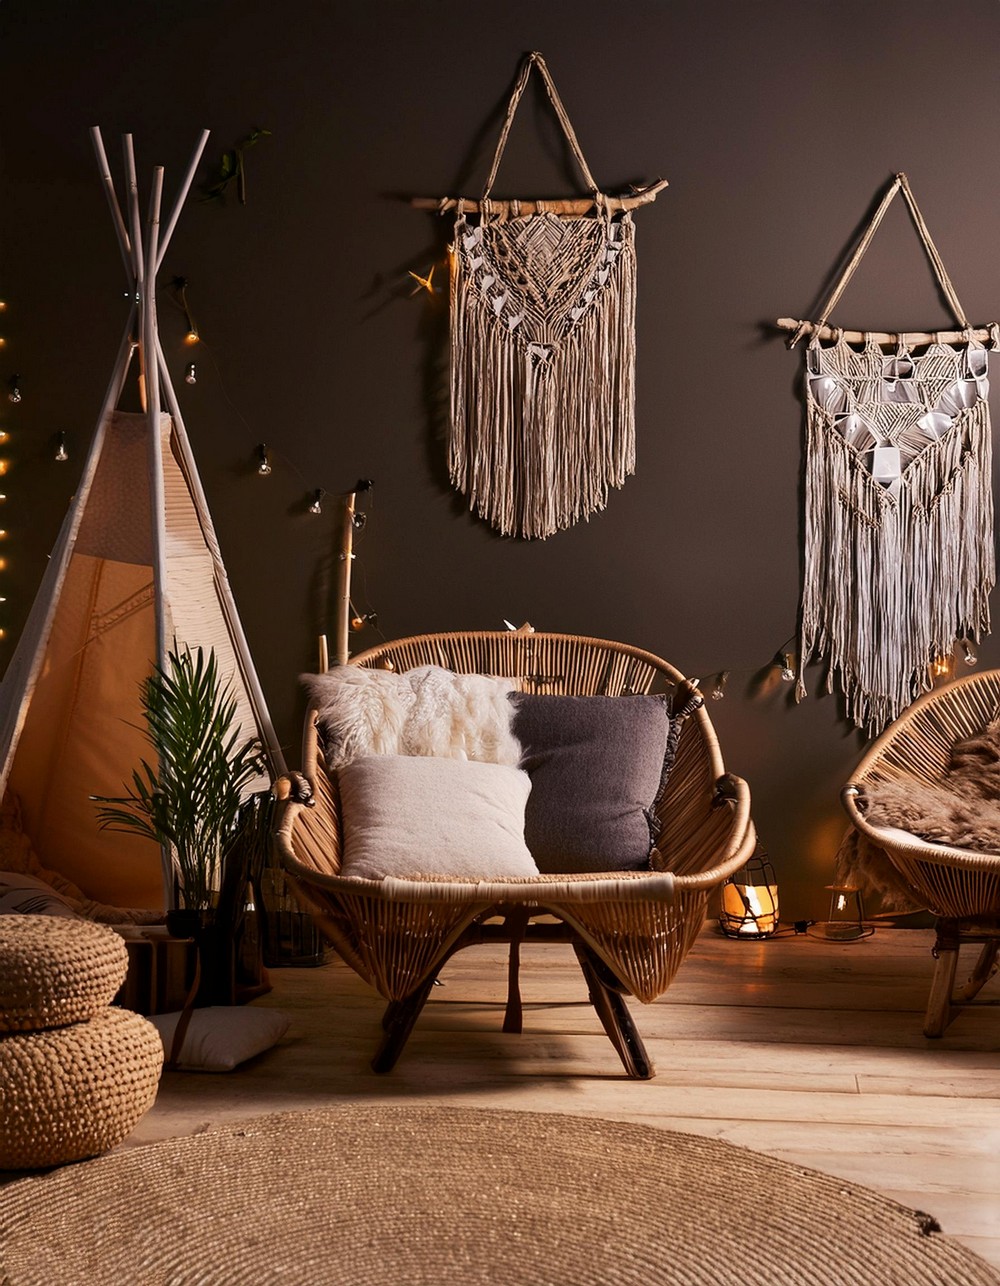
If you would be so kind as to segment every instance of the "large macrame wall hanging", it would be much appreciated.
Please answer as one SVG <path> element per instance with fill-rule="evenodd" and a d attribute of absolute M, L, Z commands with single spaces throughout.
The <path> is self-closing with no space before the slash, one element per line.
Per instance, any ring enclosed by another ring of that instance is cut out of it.
<path fill-rule="evenodd" d="M 450 298 L 451 361 L 450 478 L 476 511 L 504 535 L 543 539 L 604 507 L 611 487 L 620 488 L 635 465 L 634 376 L 635 266 L 632 209 L 653 200 L 665 183 L 661 181 L 621 198 L 599 191 L 541 54 L 531 53 L 525 60 L 512 94 L 486 184 L 480 200 L 446 198 L 433 206 L 456 211 Z M 533 66 L 540 72 L 550 101 L 591 195 L 583 200 L 491 200 L 491 195 L 514 116 Z"/>
<path fill-rule="evenodd" d="M 798 696 L 805 696 L 804 667 L 813 656 L 829 659 L 828 690 L 839 681 L 851 720 L 875 734 L 932 684 L 931 668 L 935 660 L 953 655 L 956 639 L 978 640 L 990 627 L 988 597 L 995 580 L 987 353 L 1000 342 L 997 325 L 972 329 L 915 202 L 905 174 L 898 174 L 887 191 L 816 322 L 782 319 L 778 325 L 793 331 L 788 346 L 809 334 L 805 365 L 806 407 L 805 547 Z M 895 196 L 901 191 L 959 329 L 948 332 L 892 333 L 834 330 L 827 322 Z"/>

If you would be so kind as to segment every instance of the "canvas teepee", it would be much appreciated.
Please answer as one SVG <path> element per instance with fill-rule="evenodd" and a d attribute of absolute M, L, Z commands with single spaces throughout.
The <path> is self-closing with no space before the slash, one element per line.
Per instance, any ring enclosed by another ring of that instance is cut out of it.
<path fill-rule="evenodd" d="M 131 135 L 124 138 L 128 224 L 123 216 L 99 129 L 92 136 L 127 275 L 131 307 L 124 336 L 83 472 L 22 634 L 0 688 L 0 792 L 17 795 L 25 829 L 42 863 L 71 879 L 91 897 L 121 906 L 162 907 L 170 896 L 159 850 L 141 837 L 98 829 L 92 795 L 117 795 L 141 756 L 149 757 L 139 697 L 141 683 L 174 645 L 212 648 L 237 700 L 242 736 L 259 736 L 275 774 L 285 767 L 247 645 L 158 335 L 155 302 L 155 280 L 209 134 L 203 132 L 167 222 L 160 226 L 163 169 L 156 168 L 144 236 L 142 231 Z M 145 412 L 131 415 L 116 410 L 134 357 L 138 362 Z"/>

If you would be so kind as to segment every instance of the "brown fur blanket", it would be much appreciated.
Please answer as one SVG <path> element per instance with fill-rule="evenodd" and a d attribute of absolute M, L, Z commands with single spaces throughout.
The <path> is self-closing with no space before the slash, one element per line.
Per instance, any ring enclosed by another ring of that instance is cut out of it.
<path fill-rule="evenodd" d="M 915 779 L 872 783 L 865 791 L 867 820 L 873 825 L 898 827 L 929 841 L 982 852 L 1000 852 L 1000 719 L 973 736 L 956 742 L 945 774 L 939 782 L 926 782 Z"/>
<path fill-rule="evenodd" d="M 946 772 L 937 783 L 914 778 L 870 783 L 858 803 L 871 825 L 898 828 L 927 841 L 979 852 L 1000 853 L 1000 718 L 975 735 L 955 742 Z M 887 910 L 917 910 L 913 895 L 883 849 L 851 826 L 845 836 L 837 856 L 836 873 L 837 883 L 854 884 L 880 895 Z"/>

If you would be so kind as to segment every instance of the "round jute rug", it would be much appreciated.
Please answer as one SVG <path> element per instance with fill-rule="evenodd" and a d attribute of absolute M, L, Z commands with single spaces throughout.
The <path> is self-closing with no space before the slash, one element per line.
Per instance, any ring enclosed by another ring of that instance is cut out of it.
<path fill-rule="evenodd" d="M 263 1117 L 234 1127 L 129 1150 L 14 1183 L 0 1193 L 0 1280 L 10 1286 L 287 1284 L 337 1283 L 346 1286 L 493 1286 L 661 1286 L 998 1286 L 1000 1275 L 937 1229 L 933 1219 L 895 1204 L 870 1190 L 714 1140 L 638 1125 L 552 1114 L 454 1108 L 346 1106 Z"/>

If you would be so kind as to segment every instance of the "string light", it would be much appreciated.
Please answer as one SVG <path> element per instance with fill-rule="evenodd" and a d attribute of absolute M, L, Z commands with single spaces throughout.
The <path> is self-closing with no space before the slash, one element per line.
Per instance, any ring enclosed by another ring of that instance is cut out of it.
<path fill-rule="evenodd" d="M 258 458 L 257 471 L 258 475 L 263 476 L 271 475 L 272 467 L 270 463 L 266 446 L 264 443 L 260 443 L 257 448 L 257 460 Z"/>
<path fill-rule="evenodd" d="M 187 364 L 184 377 L 187 384 L 192 385 L 197 383 L 196 367 L 194 361 Z"/>
<path fill-rule="evenodd" d="M 8 395 L 8 400 L 12 403 L 19 403 L 22 399 L 22 393 L 19 384 L 19 374 L 14 374 L 9 381 L 10 385 L 10 391 Z"/>
<path fill-rule="evenodd" d="M 54 457 L 57 462 L 65 462 L 70 458 L 66 448 L 66 431 L 60 431 L 58 435 L 58 446 Z"/>
<path fill-rule="evenodd" d="M 197 344 L 200 340 L 200 336 L 197 325 L 193 317 L 187 298 L 187 289 L 188 283 L 186 278 L 178 276 L 173 279 L 171 284 L 176 293 L 178 304 L 184 314 L 187 326 L 187 331 L 184 342 L 189 345 Z"/>
<path fill-rule="evenodd" d="M 795 682 L 796 676 L 793 653 L 788 652 L 781 653 L 781 679 L 786 682 Z"/>
<path fill-rule="evenodd" d="M 970 666 L 975 666 L 978 661 L 978 657 L 970 640 L 963 640 L 963 659 L 966 665 Z"/>
<path fill-rule="evenodd" d="M 711 692 L 711 698 L 717 701 L 723 699 L 725 692 L 725 687 L 729 677 L 729 670 L 720 672 L 717 677 L 716 682 Z"/>
<path fill-rule="evenodd" d="M 939 678 L 947 675 L 951 672 L 952 657 L 948 656 L 939 655 L 932 660 L 930 667 L 931 674 L 933 678 Z"/>
<path fill-rule="evenodd" d="M 322 488 L 314 490 L 312 501 L 308 508 L 308 512 L 315 515 L 322 515 L 322 500 L 325 493 Z"/>

